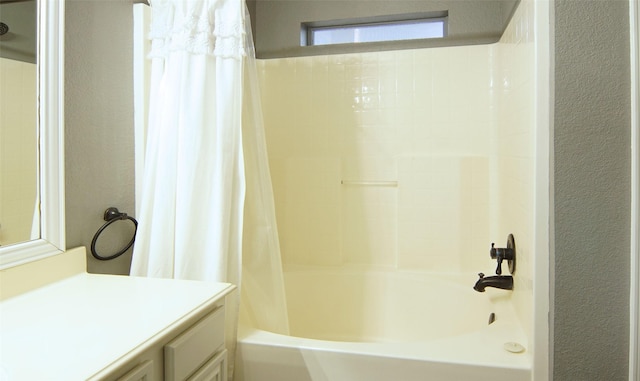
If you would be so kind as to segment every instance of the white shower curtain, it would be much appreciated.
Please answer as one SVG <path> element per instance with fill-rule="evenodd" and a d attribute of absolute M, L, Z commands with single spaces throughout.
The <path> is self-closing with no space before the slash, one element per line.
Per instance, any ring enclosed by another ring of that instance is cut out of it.
<path fill-rule="evenodd" d="M 245 23 L 247 55 L 245 59 L 242 127 L 246 177 L 246 194 L 243 230 L 242 297 L 241 314 L 244 319 L 249 321 L 252 326 L 265 330 L 283 334 L 289 333 L 283 277 L 272 185 L 268 163 L 258 76 L 250 26 L 249 22 Z M 247 12 L 246 20 L 250 20 Z"/>
<path fill-rule="evenodd" d="M 151 80 L 145 164 L 138 230 L 131 267 L 131 275 L 168 278 L 230 282 L 243 289 L 243 277 L 250 286 L 242 291 L 243 305 L 251 301 L 251 318 L 260 328 L 284 333 L 288 330 L 277 232 L 261 115 L 251 38 L 244 0 L 151 0 L 152 12 L 151 41 Z M 229 312 L 238 311 L 238 295 L 227 300 Z M 236 332 L 227 332 L 232 344 Z"/>

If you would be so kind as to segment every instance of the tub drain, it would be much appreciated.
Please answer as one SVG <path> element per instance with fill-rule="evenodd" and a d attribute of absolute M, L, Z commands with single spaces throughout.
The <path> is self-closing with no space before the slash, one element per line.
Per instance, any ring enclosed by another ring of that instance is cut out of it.
<path fill-rule="evenodd" d="M 503 348 L 507 351 L 513 353 L 521 353 L 525 351 L 525 347 L 518 343 L 514 342 L 508 342 L 504 343 Z"/>

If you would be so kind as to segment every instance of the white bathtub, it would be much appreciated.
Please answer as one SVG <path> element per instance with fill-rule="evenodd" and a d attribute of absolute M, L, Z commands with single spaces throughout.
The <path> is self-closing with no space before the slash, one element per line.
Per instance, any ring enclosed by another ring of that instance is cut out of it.
<path fill-rule="evenodd" d="M 238 339 L 236 371 L 236 381 L 412 381 L 434 380 L 477 381 L 531 381 L 531 359 L 526 340 L 509 301 L 509 291 L 489 289 L 483 294 L 471 289 L 478 275 L 441 275 L 405 272 L 394 272 L 348 268 L 324 270 L 298 268 L 284 272 L 291 332 L 290 337 L 241 325 Z M 517 354 L 505 350 L 505 342 L 523 345 L 525 351 Z M 490 313 L 495 313 L 495 321 L 488 325 Z"/>

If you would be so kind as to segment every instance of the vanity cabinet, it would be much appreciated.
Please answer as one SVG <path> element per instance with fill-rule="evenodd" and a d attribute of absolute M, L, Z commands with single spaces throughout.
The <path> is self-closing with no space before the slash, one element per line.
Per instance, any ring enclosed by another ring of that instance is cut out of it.
<path fill-rule="evenodd" d="M 217 303 L 213 309 L 192 325 L 185 324 L 159 338 L 158 343 L 117 369 L 112 371 L 108 369 L 91 378 L 94 379 L 120 381 L 172 381 L 191 380 L 195 381 L 226 380 L 227 351 L 225 347 L 225 309 L 224 304 Z"/>
<path fill-rule="evenodd" d="M 225 330 L 235 322 L 227 318 L 226 298 L 235 290 L 235 286 L 225 283 L 189 281 L 80 273 L 3 300 L 0 304 L 0 375 L 3 380 L 96 380 L 117 381 L 226 380 L 227 352 L 225 345 Z M 9 278 L 0 273 L 6 279 L 0 279 L 4 288 Z"/>
<path fill-rule="evenodd" d="M 225 347 L 225 308 L 224 304 L 217 303 L 210 312 L 193 324 L 185 324 L 159 338 L 158 343 L 121 367 L 113 371 L 106 369 L 90 379 L 120 381 L 219 381 L 226 380 L 227 370 L 227 351 Z"/>
<path fill-rule="evenodd" d="M 165 381 L 177 381 L 186 379 L 203 364 L 210 369 L 215 366 L 208 363 L 213 361 L 214 355 L 218 352 L 224 352 L 224 307 L 222 306 L 213 311 L 189 329 L 182 333 L 168 344 L 164 346 L 165 374 Z M 220 357 L 216 363 L 224 362 L 224 356 L 217 356 Z"/>

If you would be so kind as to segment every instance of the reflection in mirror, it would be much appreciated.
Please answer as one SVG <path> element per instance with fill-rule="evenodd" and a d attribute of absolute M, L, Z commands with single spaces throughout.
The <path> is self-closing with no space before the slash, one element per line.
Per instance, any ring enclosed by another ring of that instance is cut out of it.
<path fill-rule="evenodd" d="M 40 234 L 37 192 L 38 183 L 37 122 L 36 84 L 37 72 L 36 46 L 37 27 L 36 23 L 37 9 L 35 0 L 0 0 L 0 246 L 4 246 L 40 238 Z"/>
<path fill-rule="evenodd" d="M 0 69 L 0 269 L 18 265 L 32 260 L 59 253 L 64 249 L 63 132 L 63 52 L 64 24 L 63 20 L 64 0 L 0 0 Z M 37 46 L 37 52 L 30 53 L 29 46 Z M 36 35 L 29 42 L 29 34 Z"/>

